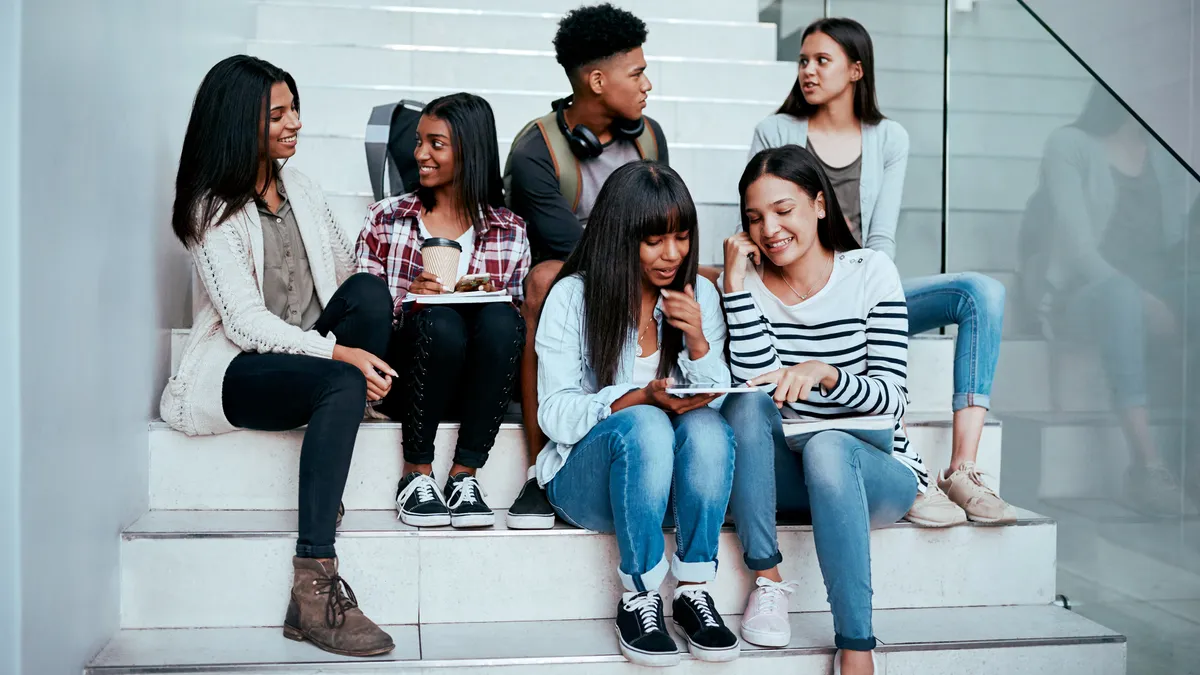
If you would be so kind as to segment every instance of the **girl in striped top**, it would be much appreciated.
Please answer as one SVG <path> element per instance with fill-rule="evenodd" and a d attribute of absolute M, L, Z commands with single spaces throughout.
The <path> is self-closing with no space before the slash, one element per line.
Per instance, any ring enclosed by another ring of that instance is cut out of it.
<path fill-rule="evenodd" d="M 753 157 L 740 182 L 743 232 L 726 241 L 722 283 L 729 334 L 729 356 L 733 377 L 772 392 L 729 396 L 721 411 L 735 432 L 737 449 L 731 505 L 747 566 L 759 576 L 743 617 L 742 634 L 749 643 L 782 647 L 790 642 L 786 598 L 796 587 L 780 577 L 775 512 L 810 512 L 816 550 L 833 612 L 838 672 L 872 674 L 873 651 L 869 529 L 903 518 L 927 477 L 918 455 L 910 448 L 900 421 L 906 407 L 907 311 L 898 271 L 887 255 L 858 247 L 817 158 L 799 145 L 764 150 Z M 844 426 L 788 439 L 784 434 L 784 420 L 841 421 Z M 892 418 L 877 448 L 849 418 L 880 415 Z"/>

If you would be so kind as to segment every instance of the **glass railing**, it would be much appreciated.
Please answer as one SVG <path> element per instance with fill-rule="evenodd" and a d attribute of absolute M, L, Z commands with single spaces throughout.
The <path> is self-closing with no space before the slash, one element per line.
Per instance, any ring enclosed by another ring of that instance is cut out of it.
<path fill-rule="evenodd" d="M 1053 517 L 1058 523 L 1058 590 L 1076 611 L 1128 636 L 1128 673 L 1199 672 L 1200 598 L 1200 349 L 1200 259 L 1191 241 L 1192 228 L 1200 225 L 1200 180 L 1029 7 L 1017 0 L 832 0 L 822 3 L 781 0 L 766 7 L 762 20 L 779 23 L 779 60 L 795 60 L 803 27 L 824 15 L 854 17 L 870 31 L 875 47 L 878 97 L 883 113 L 908 129 L 911 146 L 898 238 L 897 264 L 904 276 L 975 271 L 995 277 L 1008 289 L 1004 334 L 991 412 L 1003 422 L 1002 495 L 1015 505 Z"/>

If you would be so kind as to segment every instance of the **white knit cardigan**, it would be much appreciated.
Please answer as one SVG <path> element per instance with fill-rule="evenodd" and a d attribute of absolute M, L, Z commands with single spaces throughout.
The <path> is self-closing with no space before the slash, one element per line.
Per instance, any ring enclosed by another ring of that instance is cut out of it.
<path fill-rule="evenodd" d="M 189 435 L 218 434 L 236 429 L 224 415 L 222 397 L 223 377 L 231 361 L 242 352 L 282 353 L 331 358 L 337 338 L 331 333 L 327 336 L 290 325 L 266 309 L 263 294 L 263 235 L 257 206 L 252 200 L 238 213 L 205 234 L 202 243 L 190 247 L 195 275 L 193 282 L 194 314 L 190 336 L 175 375 L 169 380 L 161 398 L 160 410 L 163 420 L 173 428 Z M 281 177 L 309 259 L 315 289 L 323 308 L 340 286 L 354 271 L 356 262 L 351 241 L 337 223 L 319 186 L 298 171 L 284 166 Z"/>

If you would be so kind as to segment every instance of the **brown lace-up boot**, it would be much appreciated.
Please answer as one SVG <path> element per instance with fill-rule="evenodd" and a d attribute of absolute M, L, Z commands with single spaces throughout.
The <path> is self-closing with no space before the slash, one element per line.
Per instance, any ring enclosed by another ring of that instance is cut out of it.
<path fill-rule="evenodd" d="M 391 636 L 380 628 L 359 609 L 352 589 L 338 574 L 336 558 L 323 563 L 317 559 L 293 557 L 294 581 L 283 631 L 286 638 L 298 641 L 309 641 L 324 650 L 341 655 L 358 657 L 373 656 L 387 653 L 395 649 Z"/>

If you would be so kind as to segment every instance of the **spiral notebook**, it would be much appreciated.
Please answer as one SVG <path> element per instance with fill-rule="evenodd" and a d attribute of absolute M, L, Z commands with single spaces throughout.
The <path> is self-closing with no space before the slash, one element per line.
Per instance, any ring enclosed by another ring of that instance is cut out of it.
<path fill-rule="evenodd" d="M 844 432 L 887 453 L 891 453 L 893 449 L 894 433 L 896 423 L 894 417 L 883 415 L 861 416 L 822 420 L 791 419 L 784 417 L 783 422 L 783 432 L 790 445 L 795 448 L 802 448 L 816 434 L 823 431 L 836 430 Z"/>

